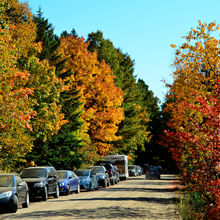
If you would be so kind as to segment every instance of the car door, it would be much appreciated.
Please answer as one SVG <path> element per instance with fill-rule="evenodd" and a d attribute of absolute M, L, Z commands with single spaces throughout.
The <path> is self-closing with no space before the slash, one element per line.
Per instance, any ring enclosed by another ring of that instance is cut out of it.
<path fill-rule="evenodd" d="M 78 184 L 78 179 L 77 175 L 73 172 L 71 172 L 72 180 L 72 182 L 73 190 L 77 190 Z"/>
<path fill-rule="evenodd" d="M 91 186 L 92 190 L 93 189 L 97 187 L 97 176 L 95 172 L 93 171 L 90 172 Z"/>
<path fill-rule="evenodd" d="M 26 191 L 26 186 L 25 184 L 19 176 L 15 176 L 16 186 L 16 188 L 18 199 L 19 204 L 23 203 L 25 201 Z"/>
<path fill-rule="evenodd" d="M 68 171 L 67 173 L 67 177 L 70 189 L 70 191 L 73 191 L 74 189 L 74 183 L 72 173 Z"/>
<path fill-rule="evenodd" d="M 55 192 L 55 187 L 54 174 L 52 169 L 49 168 L 47 169 L 48 173 L 48 193 L 50 194 L 54 192 Z"/>

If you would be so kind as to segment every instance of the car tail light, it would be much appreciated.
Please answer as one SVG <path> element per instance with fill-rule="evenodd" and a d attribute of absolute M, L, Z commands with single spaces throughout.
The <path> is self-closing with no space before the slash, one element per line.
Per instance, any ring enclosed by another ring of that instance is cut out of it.
<path fill-rule="evenodd" d="M 112 170 L 110 170 L 110 175 L 112 175 Z"/>

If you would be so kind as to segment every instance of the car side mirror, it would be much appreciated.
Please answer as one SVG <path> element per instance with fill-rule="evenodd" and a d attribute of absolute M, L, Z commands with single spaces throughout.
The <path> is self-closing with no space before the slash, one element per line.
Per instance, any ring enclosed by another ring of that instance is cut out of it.
<path fill-rule="evenodd" d="M 70 179 L 72 179 L 71 175 L 69 178 Z"/>

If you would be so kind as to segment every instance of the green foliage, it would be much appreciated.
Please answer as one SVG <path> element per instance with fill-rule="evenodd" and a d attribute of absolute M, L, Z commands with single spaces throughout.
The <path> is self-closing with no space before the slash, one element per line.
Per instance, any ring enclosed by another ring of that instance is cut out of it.
<path fill-rule="evenodd" d="M 115 151 L 131 155 L 133 157 L 135 157 L 134 153 L 138 148 L 143 150 L 145 142 L 149 142 L 149 134 L 148 130 L 147 125 L 144 121 L 148 121 L 148 116 L 146 111 L 142 108 L 140 104 L 143 99 L 141 92 L 138 87 L 136 83 L 136 79 L 134 75 L 134 62 L 129 55 L 125 54 L 119 49 L 115 48 L 112 42 L 103 38 L 103 35 L 101 31 L 97 31 L 96 33 L 92 33 L 88 35 L 88 40 L 90 43 L 88 49 L 93 52 L 96 51 L 98 56 L 99 61 L 104 60 L 110 67 L 115 77 L 115 85 L 122 89 L 124 96 L 124 100 L 122 106 L 124 110 L 124 114 L 125 118 L 119 125 L 117 135 L 122 137 L 122 139 L 115 142 Z"/>

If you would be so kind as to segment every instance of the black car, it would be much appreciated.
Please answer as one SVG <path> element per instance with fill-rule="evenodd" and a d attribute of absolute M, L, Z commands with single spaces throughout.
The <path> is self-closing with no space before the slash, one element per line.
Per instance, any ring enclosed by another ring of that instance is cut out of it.
<path fill-rule="evenodd" d="M 117 183 L 117 172 L 113 165 L 110 163 L 101 163 L 100 165 L 104 166 L 108 172 L 110 181 L 111 184 L 113 185 Z"/>
<path fill-rule="evenodd" d="M 0 174 L 0 208 L 6 211 L 12 212 L 16 212 L 18 208 L 18 205 L 22 205 L 23 208 L 27 208 L 29 205 L 29 193 L 28 186 L 18 175 L 14 174 Z"/>
<path fill-rule="evenodd" d="M 55 199 L 59 197 L 59 177 L 54 167 L 49 167 L 45 166 L 43 167 L 30 167 L 23 169 L 20 175 L 21 178 L 26 182 L 27 182 L 29 189 L 31 198 L 33 198 L 40 195 L 45 202 L 48 198 L 48 195 L 54 195 Z"/>
<path fill-rule="evenodd" d="M 94 172 L 98 177 L 98 181 L 100 186 L 104 187 L 104 188 L 110 185 L 110 180 L 108 172 L 104 166 L 90 166 L 92 167 L 88 167 L 88 169 L 92 169 Z"/>

